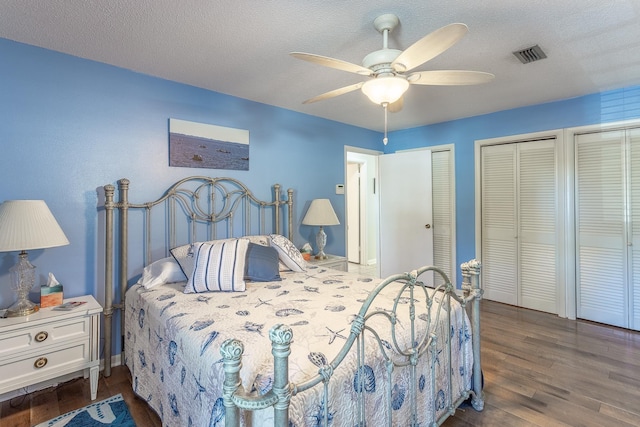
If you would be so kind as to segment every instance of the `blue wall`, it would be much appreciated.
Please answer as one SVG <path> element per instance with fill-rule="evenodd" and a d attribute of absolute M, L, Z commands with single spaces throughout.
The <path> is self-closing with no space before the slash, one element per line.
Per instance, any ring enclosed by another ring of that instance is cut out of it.
<path fill-rule="evenodd" d="M 394 132 L 389 135 L 389 143 L 385 148 L 385 152 L 445 144 L 455 144 L 456 200 L 457 265 L 475 257 L 475 181 L 474 145 L 477 140 L 588 125 L 640 118 L 640 86 L 637 86 L 608 92 L 504 111 L 421 127 Z M 458 284 L 462 280 L 458 272 Z"/>
<path fill-rule="evenodd" d="M 0 113 L 3 119 L 0 128 L 0 201 L 12 199 L 45 199 L 71 242 L 70 246 L 31 251 L 30 259 L 38 268 L 38 285 L 44 283 L 50 270 L 64 284 L 66 297 L 90 293 L 102 299 L 101 232 L 97 211 L 99 187 L 125 177 L 132 181 L 131 196 L 133 202 L 149 201 L 159 196 L 159 191 L 181 178 L 191 175 L 232 176 L 263 192 L 257 196 L 268 199 L 272 183 L 278 182 L 285 188 L 293 188 L 298 202 L 295 244 L 314 239 L 315 228 L 299 225 L 311 198 L 330 197 L 340 219 L 344 218 L 344 197 L 334 195 L 335 185 L 344 181 L 344 145 L 383 150 L 379 133 L 144 75 L 114 67 L 6 40 L 0 38 Z M 640 87 L 624 89 L 400 131 L 390 133 L 387 152 L 398 150 L 452 143 L 456 144 L 457 263 L 475 257 L 474 180 L 474 140 L 636 118 L 640 117 Z M 168 118 L 174 118 L 250 130 L 250 171 L 168 168 Z M 13 303 L 13 295 L 6 285 L 9 281 L 8 269 L 17 261 L 16 253 L 0 253 L 0 308 Z M 327 227 L 329 253 L 344 254 L 344 227 Z"/>
<path fill-rule="evenodd" d="M 339 217 L 344 219 L 344 196 L 335 196 L 335 185 L 344 181 L 344 144 L 380 150 L 382 145 L 379 133 L 136 73 L 115 67 L 7 40 L 0 38 L 0 114 L 2 121 L 0 128 L 0 201 L 15 199 L 45 199 L 71 243 L 64 247 L 30 251 L 30 260 L 38 268 L 36 290 L 46 281 L 48 271 L 52 272 L 64 286 L 65 296 L 96 295 L 101 300 L 103 279 L 100 255 L 103 243 L 97 210 L 99 187 L 125 177 L 131 180 L 131 202 L 145 202 L 159 197 L 162 190 L 181 178 L 192 175 L 229 176 L 239 179 L 255 190 L 258 197 L 270 199 L 273 182 L 294 190 L 297 203 L 295 243 L 300 247 L 317 230 L 299 224 L 312 198 L 330 198 Z M 250 171 L 178 168 L 168 167 L 168 118 L 174 118 L 250 130 Z M 7 286 L 10 280 L 8 270 L 17 260 L 17 253 L 0 253 L 0 309 L 9 306 L 15 298 Z M 345 230 L 341 227 L 327 227 L 329 253 L 344 254 Z"/>

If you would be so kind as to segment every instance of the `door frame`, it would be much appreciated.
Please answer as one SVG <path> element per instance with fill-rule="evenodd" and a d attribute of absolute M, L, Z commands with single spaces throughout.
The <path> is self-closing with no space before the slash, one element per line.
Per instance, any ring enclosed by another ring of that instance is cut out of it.
<path fill-rule="evenodd" d="M 349 192 L 347 180 L 347 167 L 348 163 L 352 162 L 366 163 L 367 170 L 367 174 L 375 177 L 376 182 L 370 184 L 374 186 L 377 185 L 378 173 L 377 157 L 384 152 L 364 148 L 344 145 L 344 156 L 345 206 L 345 210 L 348 205 Z M 379 226 L 379 214 L 376 210 L 376 215 L 367 215 L 363 213 L 360 217 L 361 237 L 360 261 L 364 260 L 364 264 L 369 265 L 377 264 L 377 248 L 378 242 L 375 241 L 376 248 L 372 257 L 368 247 L 372 245 L 368 236 L 370 229 L 378 230 Z M 369 183 L 365 182 L 363 186 L 361 178 L 361 210 L 364 201 L 367 207 L 373 204 L 378 208 L 377 198 L 374 200 L 370 200 L 368 195 Z M 348 254 L 348 233 L 345 229 L 345 254 Z M 362 156 L 358 158 L 358 155 L 372 156 L 371 159 L 364 160 Z M 348 220 L 345 214 L 345 226 L 348 227 Z M 373 188 L 373 192 L 377 195 L 377 188 Z"/>

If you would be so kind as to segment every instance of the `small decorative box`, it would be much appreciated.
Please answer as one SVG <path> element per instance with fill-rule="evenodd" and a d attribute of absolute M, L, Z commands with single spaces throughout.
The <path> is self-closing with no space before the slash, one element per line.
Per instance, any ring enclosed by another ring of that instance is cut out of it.
<path fill-rule="evenodd" d="M 63 302 L 63 286 L 60 284 L 53 286 L 45 286 L 41 287 L 41 297 L 40 304 L 42 308 L 57 306 L 61 305 Z"/>

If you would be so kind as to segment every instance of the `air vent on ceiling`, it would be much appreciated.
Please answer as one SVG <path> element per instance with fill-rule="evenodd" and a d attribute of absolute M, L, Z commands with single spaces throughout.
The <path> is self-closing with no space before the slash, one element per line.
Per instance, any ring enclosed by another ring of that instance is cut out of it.
<path fill-rule="evenodd" d="M 537 45 L 518 51 L 512 53 L 524 64 L 526 64 L 543 59 L 547 57 L 543 50 Z"/>

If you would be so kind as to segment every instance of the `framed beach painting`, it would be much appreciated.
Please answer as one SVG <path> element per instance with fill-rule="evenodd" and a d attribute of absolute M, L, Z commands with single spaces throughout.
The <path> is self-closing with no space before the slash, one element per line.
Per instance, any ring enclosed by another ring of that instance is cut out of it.
<path fill-rule="evenodd" d="M 249 131 L 245 130 L 187 121 L 170 118 L 169 123 L 169 166 L 178 167 L 188 167 L 218 169 L 249 170 Z"/>

